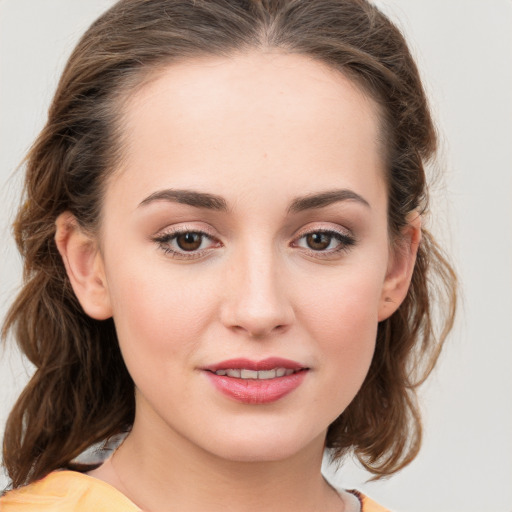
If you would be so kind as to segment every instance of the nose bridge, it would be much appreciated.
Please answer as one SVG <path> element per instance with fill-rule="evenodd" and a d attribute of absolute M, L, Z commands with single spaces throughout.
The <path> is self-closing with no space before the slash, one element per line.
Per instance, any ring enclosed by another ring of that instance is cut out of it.
<path fill-rule="evenodd" d="M 289 325 L 293 317 L 293 309 L 286 292 L 283 280 L 283 271 L 279 255 L 269 242 L 265 244 L 252 240 L 241 245 L 233 256 L 233 260 L 229 266 L 226 287 L 226 300 L 224 306 L 223 319 L 226 326 L 242 330 L 252 337 L 259 337 L 267 335 L 277 329 L 282 330 Z"/>

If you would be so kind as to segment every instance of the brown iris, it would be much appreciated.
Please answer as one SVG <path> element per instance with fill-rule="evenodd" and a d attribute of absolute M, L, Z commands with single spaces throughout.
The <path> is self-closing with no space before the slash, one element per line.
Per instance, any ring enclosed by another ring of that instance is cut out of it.
<path fill-rule="evenodd" d="M 324 250 L 329 247 L 332 239 L 332 235 L 325 233 L 318 232 L 316 233 L 311 233 L 306 236 L 306 240 L 308 247 L 314 250 Z"/>
<path fill-rule="evenodd" d="M 180 249 L 187 251 L 193 251 L 198 249 L 201 245 L 203 236 L 201 233 L 191 232 L 188 232 L 181 234 L 176 237 L 176 242 Z"/>

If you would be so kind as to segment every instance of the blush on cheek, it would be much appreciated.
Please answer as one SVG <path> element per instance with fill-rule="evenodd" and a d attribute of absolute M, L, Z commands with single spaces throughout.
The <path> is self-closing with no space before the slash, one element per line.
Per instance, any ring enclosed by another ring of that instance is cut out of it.
<path fill-rule="evenodd" d="M 378 315 L 380 299 L 380 290 L 375 285 L 375 281 L 362 279 L 359 272 L 357 279 L 336 283 L 332 283 L 327 287 L 313 289 L 307 299 L 301 303 L 302 309 L 308 311 L 308 322 L 318 334 L 317 339 L 338 339 L 338 344 L 343 333 L 342 339 L 348 344 L 352 340 L 368 337 L 365 332 L 376 332 L 378 321 Z"/>
<path fill-rule="evenodd" d="M 211 316 L 208 310 L 211 305 L 210 294 L 197 292 L 205 287 L 194 287 L 160 276 L 160 280 L 140 280 L 122 282 L 115 290 L 115 294 L 119 299 L 114 302 L 114 319 L 121 347 L 126 357 L 135 357 L 160 361 L 183 359 L 183 355 L 193 350 L 201 338 L 201 329 Z"/>
<path fill-rule="evenodd" d="M 362 384 L 369 369 L 374 352 L 378 325 L 379 291 L 372 280 L 359 279 L 357 283 L 351 283 L 347 280 L 328 290 L 323 289 L 321 294 L 315 293 L 306 306 L 308 311 L 308 332 L 322 346 L 320 366 L 333 369 L 332 378 L 338 394 L 339 413 L 350 403 Z"/>

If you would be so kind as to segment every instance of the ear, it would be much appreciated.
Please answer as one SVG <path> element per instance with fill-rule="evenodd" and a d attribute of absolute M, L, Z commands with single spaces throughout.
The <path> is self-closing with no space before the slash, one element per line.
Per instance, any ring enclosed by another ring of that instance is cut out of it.
<path fill-rule="evenodd" d="M 382 291 L 380 302 L 378 320 L 379 322 L 388 318 L 396 311 L 406 297 L 410 284 L 414 269 L 418 249 L 421 239 L 421 215 L 415 210 L 407 215 L 406 219 L 407 223 L 402 230 L 400 239 L 391 251 L 389 264 Z"/>
<path fill-rule="evenodd" d="M 85 232 L 76 219 L 70 212 L 64 212 L 56 219 L 56 228 L 55 241 L 60 254 L 63 260 L 65 268 L 75 294 L 86 314 L 97 320 L 103 320 L 112 317 L 112 309 L 104 269 L 103 260 L 96 241 L 93 237 Z"/>

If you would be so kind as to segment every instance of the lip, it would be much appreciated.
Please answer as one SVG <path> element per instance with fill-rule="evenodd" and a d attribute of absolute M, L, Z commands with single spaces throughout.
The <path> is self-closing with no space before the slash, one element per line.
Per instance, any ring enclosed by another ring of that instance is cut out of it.
<path fill-rule="evenodd" d="M 301 385 L 308 372 L 309 368 L 297 362 L 286 359 L 273 357 L 258 361 L 254 361 L 247 359 L 234 359 L 223 361 L 207 367 L 203 368 L 205 374 L 216 389 L 232 400 L 246 404 L 259 405 L 272 403 L 277 401 L 289 394 Z M 238 369 L 246 369 L 258 371 L 270 370 L 275 368 L 284 368 L 294 370 L 293 374 L 266 380 L 252 379 L 244 379 L 218 375 L 214 373 L 219 370 Z"/>
<path fill-rule="evenodd" d="M 220 370 L 242 368 L 257 371 L 271 370 L 272 369 L 282 367 L 296 371 L 307 368 L 304 365 L 292 360 L 275 357 L 271 357 L 260 361 L 255 361 L 243 358 L 239 358 L 227 360 L 205 367 L 202 369 L 214 372 Z"/>

